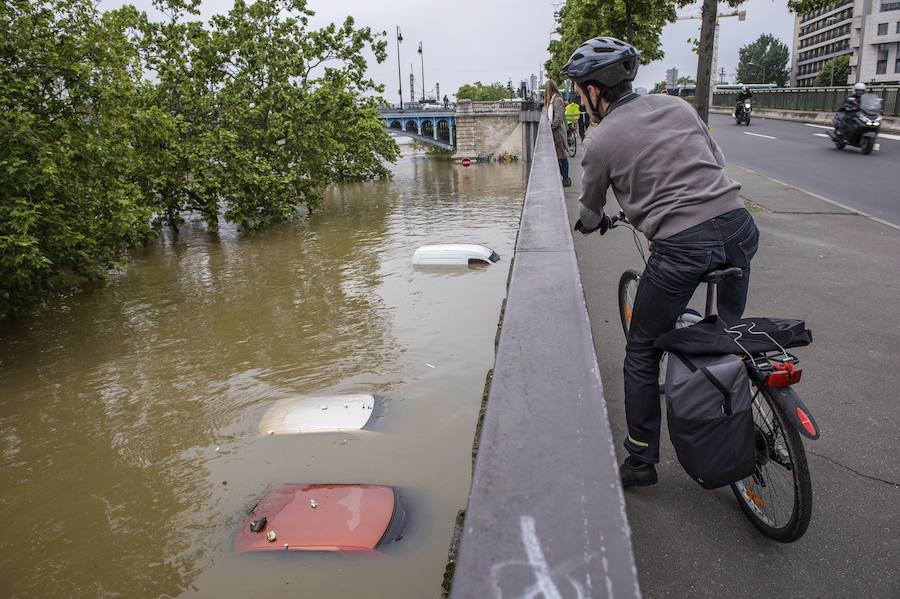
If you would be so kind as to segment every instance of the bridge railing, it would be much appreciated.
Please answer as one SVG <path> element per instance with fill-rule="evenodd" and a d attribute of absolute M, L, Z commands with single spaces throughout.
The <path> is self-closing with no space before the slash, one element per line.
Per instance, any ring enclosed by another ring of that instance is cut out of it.
<path fill-rule="evenodd" d="M 380 112 L 396 112 L 400 111 L 409 112 L 424 112 L 433 111 L 437 112 L 451 110 L 455 110 L 456 104 L 451 102 L 446 104 L 422 103 L 420 102 L 406 103 L 401 104 L 389 104 L 380 108 Z"/>
<path fill-rule="evenodd" d="M 508 290 L 480 436 L 471 489 L 450 595 L 451 599 L 479 599 L 509 597 L 636 599 L 640 597 L 628 526 L 602 386 L 551 132 L 546 114 L 541 117 L 508 285 Z"/>
<path fill-rule="evenodd" d="M 799 88 L 782 88 L 759 90 L 753 90 L 754 108 L 762 109 L 789 110 L 812 112 L 832 112 L 837 110 L 845 98 L 852 92 L 852 88 L 847 86 L 835 86 L 833 87 Z M 868 91 L 883 98 L 883 114 L 887 116 L 900 116 L 900 87 L 892 86 L 871 86 Z M 712 100 L 714 106 L 733 107 L 737 91 L 715 92 Z"/>
<path fill-rule="evenodd" d="M 540 110 L 542 105 L 538 102 L 523 100 L 512 100 L 491 102 L 477 101 L 471 102 L 473 113 L 501 113 Z M 413 103 L 395 104 L 389 104 L 380 108 L 380 113 L 395 113 L 401 111 L 405 113 L 421 113 L 455 111 L 458 104 L 454 103 L 443 104 L 421 103 Z"/>

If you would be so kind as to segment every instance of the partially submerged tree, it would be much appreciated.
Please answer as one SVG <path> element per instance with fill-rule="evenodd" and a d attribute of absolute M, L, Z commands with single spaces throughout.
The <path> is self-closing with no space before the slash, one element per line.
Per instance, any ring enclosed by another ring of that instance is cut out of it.
<path fill-rule="evenodd" d="M 155 23 L 130 6 L 101 14 L 92 0 L 8 0 L 0 4 L 0 204 L 0 319 L 30 312 L 54 290 L 84 279 L 101 282 L 127 251 L 151 237 L 154 225 L 177 225 L 184 210 L 199 213 L 213 232 L 222 218 L 248 230 L 291 217 L 298 211 L 317 207 L 323 188 L 332 183 L 387 175 L 386 163 L 398 157 L 398 148 L 379 121 L 374 93 L 382 91 L 366 74 L 366 48 L 379 60 L 386 58 L 384 36 L 356 26 L 350 17 L 341 25 L 311 31 L 306 0 L 237 0 L 229 13 L 202 24 L 197 15 L 198 0 L 156 0 L 164 19 Z"/>

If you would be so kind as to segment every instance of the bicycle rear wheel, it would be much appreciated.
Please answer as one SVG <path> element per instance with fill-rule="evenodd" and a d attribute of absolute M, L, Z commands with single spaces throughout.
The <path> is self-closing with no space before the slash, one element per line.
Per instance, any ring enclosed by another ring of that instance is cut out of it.
<path fill-rule="evenodd" d="M 812 492 L 810 475 L 803 445 L 799 434 L 788 421 L 783 409 L 775 399 L 775 393 L 795 393 L 791 388 L 772 389 L 761 386 L 751 378 L 751 390 L 753 394 L 753 418 L 756 431 L 756 469 L 750 477 L 731 485 L 733 491 L 744 513 L 763 534 L 777 541 L 785 543 L 796 541 L 804 535 L 810 522 L 812 510 Z"/>
<path fill-rule="evenodd" d="M 570 128 L 567 128 L 567 134 L 568 154 L 571 158 L 575 156 L 577 152 L 577 138 L 574 131 Z"/>

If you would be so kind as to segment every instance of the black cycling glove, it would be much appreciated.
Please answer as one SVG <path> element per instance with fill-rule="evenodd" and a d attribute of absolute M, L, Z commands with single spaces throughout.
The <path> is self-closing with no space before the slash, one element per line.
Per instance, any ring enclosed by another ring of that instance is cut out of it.
<path fill-rule="evenodd" d="M 579 231 L 584 235 L 587 235 L 596 231 L 599 230 L 601 236 L 607 232 L 611 223 L 610 217 L 604 213 L 601 218 L 600 221 L 596 227 L 589 229 L 584 226 L 580 218 L 578 220 L 575 225 L 574 230 Z"/>

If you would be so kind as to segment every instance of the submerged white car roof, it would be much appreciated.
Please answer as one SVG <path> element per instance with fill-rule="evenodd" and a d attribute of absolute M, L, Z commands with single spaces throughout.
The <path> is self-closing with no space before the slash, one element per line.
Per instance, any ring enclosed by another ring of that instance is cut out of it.
<path fill-rule="evenodd" d="M 259 429 L 262 434 L 292 434 L 349 430 L 358 430 L 364 428 L 371 418 L 375 407 L 375 399 L 373 395 L 357 394 L 320 397 L 290 397 L 279 400 L 271 407 L 261 420 Z"/>
<path fill-rule="evenodd" d="M 481 245 L 469 244 L 444 244 L 440 245 L 428 245 L 418 248 L 415 252 L 413 258 L 413 265 L 427 266 L 432 265 L 467 265 L 473 262 L 492 263 L 499 261 L 499 255 L 491 249 Z"/>

